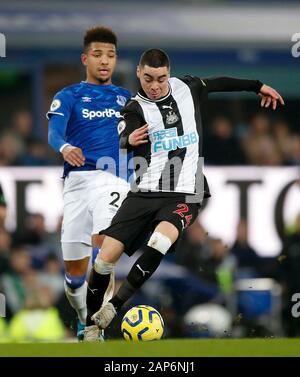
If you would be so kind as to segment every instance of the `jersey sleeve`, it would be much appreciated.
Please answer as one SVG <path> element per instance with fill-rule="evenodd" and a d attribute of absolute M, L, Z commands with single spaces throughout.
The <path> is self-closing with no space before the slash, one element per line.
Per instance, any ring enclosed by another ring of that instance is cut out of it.
<path fill-rule="evenodd" d="M 65 137 L 68 121 L 62 116 L 58 116 L 60 115 L 53 114 L 49 120 L 48 125 L 48 142 L 51 147 L 57 152 L 62 152 L 62 151 L 66 145 L 70 144 L 66 142 Z"/>
<path fill-rule="evenodd" d="M 137 101 L 132 100 L 127 103 L 121 112 L 122 118 L 118 124 L 118 130 L 120 142 L 120 149 L 126 149 L 131 152 L 132 147 L 128 141 L 129 136 L 134 130 L 143 126 L 146 122 L 144 119 L 142 110 L 140 106 Z"/>
<path fill-rule="evenodd" d="M 192 92 L 196 94 L 200 101 L 208 96 L 209 93 L 218 92 L 223 92 L 246 91 L 259 93 L 263 83 L 258 80 L 241 79 L 230 77 L 220 77 L 202 78 L 194 76 L 188 75 L 181 79 L 191 88 Z"/>
<path fill-rule="evenodd" d="M 213 78 L 207 78 L 199 79 L 205 87 L 207 93 L 216 92 L 224 92 L 245 91 L 259 93 L 263 83 L 258 80 L 241 79 L 237 78 L 229 77 L 217 77 Z"/>
<path fill-rule="evenodd" d="M 53 115 L 57 115 L 62 116 L 68 121 L 70 117 L 72 109 L 73 103 L 73 97 L 71 92 L 69 91 L 59 91 L 54 97 L 50 106 L 49 110 L 46 114 L 47 119 L 49 120 Z"/>
<path fill-rule="evenodd" d="M 61 152 L 64 147 L 69 144 L 65 140 L 65 135 L 68 122 L 70 118 L 73 104 L 73 97 L 71 92 L 67 91 L 62 91 L 57 93 L 54 97 L 49 110 L 46 115 L 47 119 L 49 120 L 48 125 L 48 142 L 56 152 Z"/>

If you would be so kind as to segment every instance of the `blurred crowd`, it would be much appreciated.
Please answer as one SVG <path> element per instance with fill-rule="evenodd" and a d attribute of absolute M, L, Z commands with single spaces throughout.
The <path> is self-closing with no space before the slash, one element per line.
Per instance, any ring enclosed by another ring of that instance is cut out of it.
<path fill-rule="evenodd" d="M 209 127 L 205 128 L 206 134 L 204 141 L 204 154 L 206 164 L 215 165 L 239 165 L 288 166 L 299 165 L 300 161 L 300 134 L 292 131 L 290 126 L 286 120 L 278 118 L 273 119 L 265 113 L 258 113 L 253 115 L 248 124 L 240 124 L 236 125 L 227 117 L 219 116 L 214 119 Z"/>
<path fill-rule="evenodd" d="M 204 149 L 205 163 L 211 165 L 242 165 L 287 166 L 300 165 L 300 134 L 293 132 L 291 127 L 285 119 L 272 118 L 266 113 L 258 113 L 252 116 L 247 124 L 234 124 L 228 116 L 217 116 L 205 128 Z M 31 113 L 25 109 L 14 114 L 10 124 L 6 127 L 1 126 L 0 137 L 0 166 L 48 166 L 62 164 L 61 156 L 57 155 L 48 145 L 45 137 L 33 137 L 33 119 Z"/>
<path fill-rule="evenodd" d="M 33 118 L 31 112 L 27 110 L 22 110 L 15 113 L 12 118 L 11 123 L 5 127 L 2 124 L 0 131 L 0 166 L 48 166 L 60 164 L 62 159 L 49 147 L 45 138 L 41 137 L 33 137 L 34 133 L 33 124 Z"/>
<path fill-rule="evenodd" d="M 247 336 L 260 337 L 283 336 L 300 336 L 299 320 L 291 315 L 293 303 L 291 299 L 293 294 L 300 291 L 300 213 L 297 218 L 294 227 L 289 228 L 283 243 L 284 246 L 278 258 L 263 258 L 249 245 L 247 223 L 242 220 L 237 224 L 236 239 L 232 245 L 225 245 L 222 240 L 211 237 L 201 224 L 201 212 L 198 219 L 185 233 L 174 253 L 167 255 L 166 260 L 160 268 L 160 275 L 154 276 L 133 299 L 123 311 L 136 304 L 148 304 L 156 307 L 164 317 L 167 337 L 215 336 L 227 336 L 238 337 Z M 0 292 L 4 293 L 6 300 L 6 318 L 0 318 L 0 341 L 75 339 L 76 318 L 75 313 L 65 298 L 63 282 L 63 268 L 60 252 L 59 231 L 61 220 L 57 225 L 57 231 L 51 234 L 46 231 L 44 217 L 40 214 L 30 214 L 24 221 L 24 228 L 21 232 L 9 233 L 4 226 L 6 206 L 4 197 L 0 195 L 1 200 L 0 205 Z M 251 286 L 247 294 L 237 291 L 237 282 L 250 281 L 269 282 L 263 296 Z M 120 337 L 119 318 L 108 332 L 108 337 Z"/>

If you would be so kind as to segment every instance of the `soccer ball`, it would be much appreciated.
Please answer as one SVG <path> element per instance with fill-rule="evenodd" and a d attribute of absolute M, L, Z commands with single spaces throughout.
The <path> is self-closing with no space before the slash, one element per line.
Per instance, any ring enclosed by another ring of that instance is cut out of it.
<path fill-rule="evenodd" d="M 124 316 L 121 325 L 121 331 L 125 340 L 132 341 L 145 341 L 158 340 L 162 337 L 164 329 L 164 323 L 162 318 L 160 314 L 157 310 L 150 306 L 144 305 L 139 305 L 130 309 Z"/>

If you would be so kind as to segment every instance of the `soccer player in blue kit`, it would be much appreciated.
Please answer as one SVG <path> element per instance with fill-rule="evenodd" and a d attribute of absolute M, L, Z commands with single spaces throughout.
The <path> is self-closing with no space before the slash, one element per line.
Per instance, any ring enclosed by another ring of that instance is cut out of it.
<path fill-rule="evenodd" d="M 64 88 L 55 95 L 47 115 L 49 121 L 48 142 L 56 151 L 61 153 L 64 159 L 64 184 L 63 197 L 64 203 L 61 241 L 65 270 L 65 289 L 66 295 L 72 307 L 76 310 L 78 317 L 77 337 L 80 341 L 83 337 L 83 332 L 86 321 L 87 311 L 86 300 L 96 292 L 91 291 L 87 293 L 88 287 L 86 276 L 92 248 L 97 252 L 101 246 L 104 236 L 98 234 L 100 229 L 104 229 L 109 226 L 110 222 L 129 190 L 127 180 L 129 172 L 127 168 L 127 157 L 125 156 L 125 170 L 120 167 L 122 158 L 119 154 L 119 141 L 117 127 L 121 117 L 120 111 L 130 97 L 130 92 L 126 89 L 112 85 L 112 76 L 115 69 L 117 57 L 116 51 L 117 43 L 117 37 L 111 29 L 101 26 L 87 30 L 84 39 L 84 50 L 81 56 L 81 60 L 86 69 L 86 80 Z M 112 272 L 110 279 L 110 286 L 107 292 L 108 298 L 113 294 L 114 277 Z M 115 168 L 110 171 L 105 171 L 104 167 L 107 162 L 109 166 Z"/>

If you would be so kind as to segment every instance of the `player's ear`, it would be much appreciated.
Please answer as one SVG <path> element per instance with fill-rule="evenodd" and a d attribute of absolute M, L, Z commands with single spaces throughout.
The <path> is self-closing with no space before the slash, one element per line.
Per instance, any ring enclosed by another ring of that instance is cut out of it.
<path fill-rule="evenodd" d="M 136 71 L 137 76 L 140 80 L 140 67 L 138 64 Z"/>
<path fill-rule="evenodd" d="M 84 53 L 82 53 L 81 56 L 81 61 L 84 66 L 87 66 L 87 55 Z"/>

